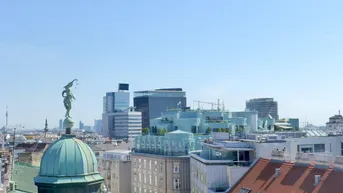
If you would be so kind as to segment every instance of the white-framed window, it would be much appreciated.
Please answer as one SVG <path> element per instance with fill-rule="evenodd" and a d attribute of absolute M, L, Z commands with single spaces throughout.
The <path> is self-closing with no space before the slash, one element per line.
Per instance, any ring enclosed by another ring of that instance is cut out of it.
<path fill-rule="evenodd" d="M 136 187 L 132 188 L 134 189 L 134 193 L 137 193 L 137 188 Z"/>
<path fill-rule="evenodd" d="M 155 185 L 157 188 L 158 184 L 158 178 L 156 174 L 155 176 Z"/>
<path fill-rule="evenodd" d="M 139 164 L 139 168 L 141 168 L 141 159 L 139 157 L 138 164 Z"/>
<path fill-rule="evenodd" d="M 147 181 L 146 176 L 143 172 L 143 175 L 144 183 L 148 182 Z"/>
<path fill-rule="evenodd" d="M 139 182 L 141 183 L 142 182 L 141 173 L 139 173 Z"/>
<path fill-rule="evenodd" d="M 153 176 L 149 175 L 149 184 L 152 185 L 152 177 Z"/>
<path fill-rule="evenodd" d="M 173 189 L 179 190 L 180 188 L 180 179 L 178 178 L 174 178 L 173 181 Z"/>
<path fill-rule="evenodd" d="M 155 172 L 156 171 L 158 171 L 158 166 L 157 161 L 154 161 Z"/>
<path fill-rule="evenodd" d="M 180 173 L 180 162 L 173 162 L 173 173 Z"/>
<path fill-rule="evenodd" d="M 144 163 L 143 168 L 146 169 L 146 160 L 144 160 Z"/>
<path fill-rule="evenodd" d="M 153 169 L 152 168 L 152 162 L 153 161 L 149 160 L 149 170 Z"/>

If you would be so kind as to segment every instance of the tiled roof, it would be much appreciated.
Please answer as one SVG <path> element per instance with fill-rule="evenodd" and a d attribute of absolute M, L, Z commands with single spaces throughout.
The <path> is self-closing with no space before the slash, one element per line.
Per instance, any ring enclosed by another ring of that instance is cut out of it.
<path fill-rule="evenodd" d="M 283 162 L 274 160 L 270 160 L 261 158 L 256 162 L 229 192 L 232 193 L 239 193 L 243 188 L 252 190 L 248 193 L 341 193 L 343 189 L 343 185 L 342 181 L 343 177 L 343 170 L 329 167 L 330 166 L 325 166 L 297 163 Z M 320 175 L 321 179 L 317 185 L 314 185 L 316 175 Z M 280 170 L 279 176 L 275 177 L 275 171 L 278 167 Z"/>

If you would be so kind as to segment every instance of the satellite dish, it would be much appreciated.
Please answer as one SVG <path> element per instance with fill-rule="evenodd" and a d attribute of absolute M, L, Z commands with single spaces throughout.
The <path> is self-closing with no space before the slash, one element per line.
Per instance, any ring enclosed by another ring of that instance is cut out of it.
<path fill-rule="evenodd" d="M 6 139 L 9 139 L 10 137 L 10 135 L 8 133 L 6 136 Z"/>

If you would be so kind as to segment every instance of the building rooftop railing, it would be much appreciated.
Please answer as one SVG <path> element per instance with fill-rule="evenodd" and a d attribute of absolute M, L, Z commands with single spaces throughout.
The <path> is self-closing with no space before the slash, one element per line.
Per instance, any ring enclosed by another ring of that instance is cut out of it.
<path fill-rule="evenodd" d="M 337 156 L 333 155 L 330 153 L 302 153 L 300 152 L 296 153 L 295 159 L 291 159 L 287 152 L 274 150 L 272 153 L 271 158 L 273 159 L 277 159 L 285 161 L 295 162 L 302 163 L 313 164 L 326 165 L 328 166 L 333 165 L 337 167 L 343 168 L 343 156 Z"/>

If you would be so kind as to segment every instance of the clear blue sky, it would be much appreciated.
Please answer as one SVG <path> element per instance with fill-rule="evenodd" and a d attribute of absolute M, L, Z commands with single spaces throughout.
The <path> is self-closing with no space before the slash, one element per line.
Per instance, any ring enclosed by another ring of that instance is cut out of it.
<path fill-rule="evenodd" d="M 131 86 L 131 91 L 164 87 L 181 87 L 186 90 L 189 104 L 193 104 L 192 100 L 214 101 L 218 98 L 223 99 L 227 108 L 233 110 L 243 110 L 246 99 L 257 97 L 274 97 L 279 103 L 279 117 L 299 117 L 303 122 L 306 117 L 309 122 L 322 125 L 327 121 L 328 117 L 343 109 L 343 89 L 342 85 L 343 63 L 343 1 L 290 0 L 286 1 L 227 1 L 178 0 L 116 1 L 55 1 L 12 1 L 0 2 L 0 59 L 1 71 L 0 82 L 1 90 L 0 99 L 1 125 L 5 124 L 5 108 L 7 104 L 10 109 L 10 124 L 23 124 L 27 127 L 43 128 L 46 116 L 51 126 L 57 126 L 64 113 L 61 94 L 62 88 L 66 83 L 74 78 L 79 78 L 79 85 L 75 93 L 77 100 L 74 104 L 73 118 L 77 121 L 82 120 L 87 124 L 93 124 L 93 119 L 101 117 L 102 107 L 102 97 L 105 92 L 116 90 L 118 82 L 128 82 Z"/>

